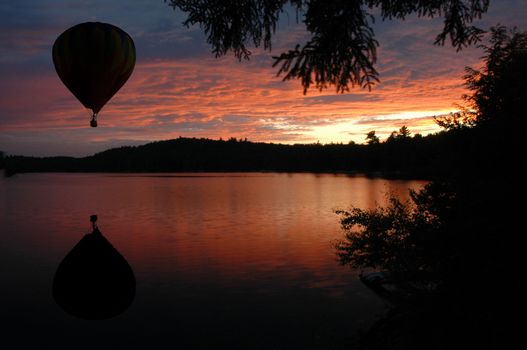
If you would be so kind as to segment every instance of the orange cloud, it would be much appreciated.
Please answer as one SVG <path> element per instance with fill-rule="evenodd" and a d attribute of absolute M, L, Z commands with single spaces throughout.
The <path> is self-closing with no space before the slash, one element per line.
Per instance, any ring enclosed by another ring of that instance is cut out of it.
<path fill-rule="evenodd" d="M 6 117 L 0 123 L 3 132 L 36 132 L 44 129 L 84 136 L 79 142 L 104 144 L 108 140 L 134 140 L 135 142 L 174 138 L 180 136 L 218 138 L 239 137 L 255 141 L 292 143 L 299 142 L 363 142 L 365 133 L 374 129 L 382 137 L 406 124 L 412 132 L 425 134 L 439 130 L 431 117 L 455 110 L 453 103 L 460 101 L 460 96 L 465 93 L 460 76 L 445 75 L 412 77 L 412 72 L 404 69 L 393 70 L 393 63 L 384 65 L 389 68 L 385 80 L 371 91 L 355 89 L 349 93 L 336 95 L 333 90 L 321 91 L 311 90 L 304 96 L 297 81 L 282 82 L 275 74 L 270 56 L 257 53 L 250 62 L 239 62 L 232 58 L 213 59 L 215 58 L 167 60 L 154 60 L 137 63 L 135 70 L 129 81 L 99 113 L 99 128 L 85 132 L 80 130 L 88 129 L 89 114 L 50 69 L 46 74 L 11 76 L 8 82 L 10 93 L 3 97 L 0 105 Z"/>
<path fill-rule="evenodd" d="M 180 124 L 181 128 L 171 128 L 164 138 L 181 135 L 190 136 L 226 137 L 230 136 L 245 137 L 259 141 L 270 141 L 283 140 L 286 135 L 299 135 L 288 140 L 292 142 L 317 139 L 316 130 L 322 127 L 346 125 L 346 133 L 352 133 L 354 128 L 362 131 L 377 127 L 376 119 L 397 117 L 398 122 L 393 124 L 396 129 L 402 121 L 417 132 L 426 133 L 437 130 L 431 116 L 456 110 L 453 103 L 460 101 L 460 96 L 465 92 L 460 77 L 429 77 L 419 80 L 412 80 L 404 75 L 392 78 L 370 92 L 363 90 L 353 90 L 350 94 L 335 95 L 333 91 L 310 91 L 304 96 L 297 82 L 281 82 L 275 75 L 269 64 L 263 66 L 256 63 L 240 63 L 228 58 L 217 60 L 211 58 L 200 61 L 162 61 L 139 64 L 130 82 L 109 104 L 101 116 L 110 127 L 121 127 L 125 125 L 146 126 Z M 328 141 L 343 141 L 336 129 L 335 134 L 323 136 Z M 371 126 L 363 122 L 368 118 L 372 121 Z M 238 123 L 233 122 L 236 116 Z"/>

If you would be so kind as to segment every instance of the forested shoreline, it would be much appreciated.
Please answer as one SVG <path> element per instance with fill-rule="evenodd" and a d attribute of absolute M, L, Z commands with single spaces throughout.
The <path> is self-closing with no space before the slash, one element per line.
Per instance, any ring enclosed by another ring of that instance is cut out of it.
<path fill-rule="evenodd" d="M 5 175 L 33 172 L 280 172 L 328 172 L 363 173 L 388 177 L 415 178 L 431 179 L 441 177 L 461 167 L 470 167 L 466 159 L 473 159 L 470 153 L 475 151 L 476 136 L 472 130 L 452 130 L 424 136 L 418 134 L 411 136 L 407 128 L 403 127 L 383 142 L 370 138 L 368 144 L 342 143 L 320 144 L 297 144 L 293 145 L 253 142 L 241 139 L 216 140 L 201 138 L 182 138 L 148 143 L 140 146 L 128 146 L 110 149 L 87 157 L 36 157 L 9 155 L 3 157 L 0 166 L 5 169 Z"/>

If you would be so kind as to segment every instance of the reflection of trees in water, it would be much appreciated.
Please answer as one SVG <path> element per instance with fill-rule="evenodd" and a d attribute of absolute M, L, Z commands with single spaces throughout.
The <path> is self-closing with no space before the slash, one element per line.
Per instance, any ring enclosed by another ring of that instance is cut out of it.
<path fill-rule="evenodd" d="M 131 304 L 135 296 L 136 283 L 134 274 L 129 264 L 119 252 L 115 249 L 94 224 L 93 232 L 84 236 L 65 257 L 58 267 L 53 282 L 53 296 L 58 305 L 70 314 L 83 319 L 107 319 L 118 315 L 125 311 Z"/>

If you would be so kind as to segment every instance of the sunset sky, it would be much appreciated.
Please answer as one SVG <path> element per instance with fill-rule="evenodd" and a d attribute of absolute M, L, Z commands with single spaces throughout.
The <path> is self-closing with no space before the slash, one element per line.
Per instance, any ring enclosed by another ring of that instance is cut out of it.
<path fill-rule="evenodd" d="M 250 61 L 238 62 L 231 54 L 216 60 L 199 27 L 186 28 L 181 24 L 185 15 L 169 7 L 163 0 L 67 1 L 11 0 L 0 3 L 0 149 L 8 154 L 45 156 L 50 155 L 86 156 L 115 146 L 143 144 L 150 141 L 182 137 L 231 138 L 246 138 L 252 141 L 290 143 L 364 142 L 367 131 L 375 130 L 381 139 L 406 124 L 412 132 L 425 134 L 439 130 L 431 117 L 457 110 L 456 103 L 462 103 L 464 66 L 479 67 L 480 48 L 468 48 L 458 52 L 448 44 L 443 47 L 433 46 L 434 37 L 441 31 L 441 20 L 419 19 L 411 16 L 405 21 L 381 21 L 379 17 L 373 28 L 380 43 L 378 67 L 381 83 L 370 92 L 356 88 L 345 94 L 336 94 L 333 87 L 321 92 L 311 88 L 305 96 L 299 81 L 282 82 L 276 75 L 277 69 L 272 67 L 272 56 L 305 41 L 306 37 L 302 23 L 296 23 L 295 16 L 284 14 L 274 39 L 272 52 L 255 49 Z M 98 128 L 89 128 L 90 115 L 62 83 L 55 72 L 50 51 L 57 36 L 73 25 L 89 21 L 107 22 L 122 28 L 134 39 L 137 55 L 135 70 L 126 84 L 100 112 Z M 527 0 L 493 0 L 487 14 L 475 24 L 484 29 L 499 23 L 527 31 Z"/>

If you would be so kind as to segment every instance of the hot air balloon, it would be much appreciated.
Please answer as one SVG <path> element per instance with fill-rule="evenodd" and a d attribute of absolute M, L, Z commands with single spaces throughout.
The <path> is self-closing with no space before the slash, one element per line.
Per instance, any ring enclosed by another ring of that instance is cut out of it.
<path fill-rule="evenodd" d="M 128 34 L 119 28 L 110 24 L 97 22 L 87 22 L 70 27 L 58 37 L 54 43 L 52 52 L 54 65 L 58 75 L 63 83 L 84 106 L 92 111 L 92 118 L 90 124 L 93 128 L 97 126 L 97 115 L 102 108 L 125 83 L 131 75 L 134 68 L 136 56 L 134 42 Z"/>

